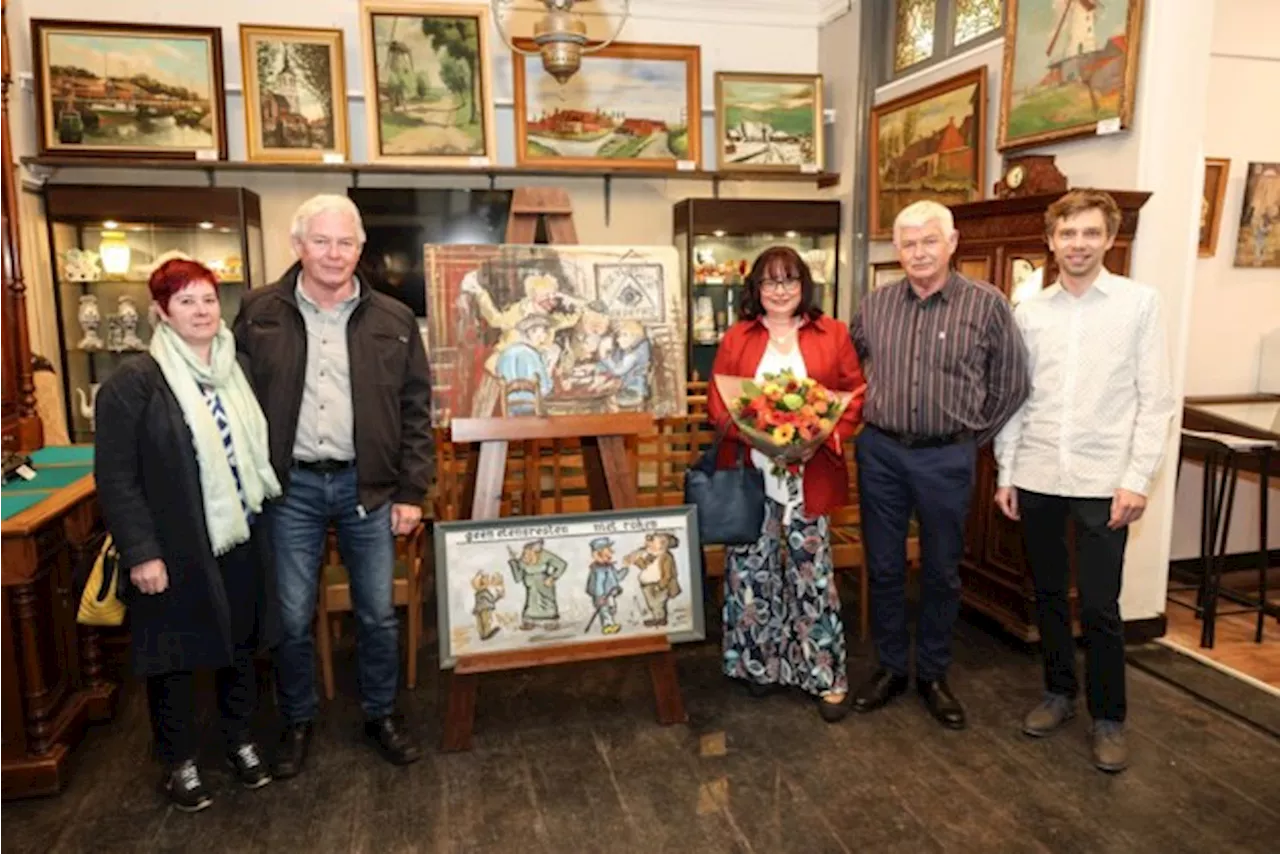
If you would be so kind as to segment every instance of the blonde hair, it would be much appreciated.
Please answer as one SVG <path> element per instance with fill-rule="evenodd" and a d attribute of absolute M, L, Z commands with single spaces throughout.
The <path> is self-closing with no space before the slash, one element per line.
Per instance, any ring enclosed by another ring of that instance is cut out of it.
<path fill-rule="evenodd" d="M 304 201 L 296 210 L 293 216 L 291 226 L 291 237 L 299 241 L 305 237 L 312 219 L 324 213 L 343 213 L 350 216 L 355 226 L 361 246 L 366 242 L 366 234 L 363 228 L 362 219 L 358 207 L 346 196 L 334 194 L 319 194 Z"/>
<path fill-rule="evenodd" d="M 893 226 L 893 239 L 896 244 L 901 229 L 911 227 L 922 227 L 932 221 L 937 221 L 942 229 L 944 236 L 949 238 L 955 230 L 953 213 L 947 207 L 937 202 L 929 200 L 920 200 L 909 205 L 900 211 L 895 218 Z"/>

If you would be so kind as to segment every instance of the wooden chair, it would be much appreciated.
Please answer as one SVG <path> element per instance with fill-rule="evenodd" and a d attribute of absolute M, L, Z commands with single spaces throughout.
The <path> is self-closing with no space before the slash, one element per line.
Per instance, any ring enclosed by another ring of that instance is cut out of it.
<path fill-rule="evenodd" d="M 503 382 L 500 399 L 501 405 L 501 413 L 503 417 L 508 417 L 509 396 L 515 393 L 532 395 L 534 415 L 544 415 L 544 410 L 540 382 L 535 379 L 515 379 Z M 527 405 L 525 401 L 521 400 L 520 405 Z"/>
<path fill-rule="evenodd" d="M 396 538 L 393 589 L 394 606 L 407 608 L 405 648 L 407 657 L 405 684 L 410 690 L 416 686 L 418 651 L 422 637 L 426 552 L 426 524 L 421 522 L 410 534 Z M 329 531 L 319 590 L 316 626 L 316 646 L 320 658 L 325 699 L 332 700 L 335 694 L 332 654 L 332 644 L 336 631 L 329 621 L 333 615 L 353 610 L 349 581 L 346 570 L 341 561 L 336 531 Z"/>

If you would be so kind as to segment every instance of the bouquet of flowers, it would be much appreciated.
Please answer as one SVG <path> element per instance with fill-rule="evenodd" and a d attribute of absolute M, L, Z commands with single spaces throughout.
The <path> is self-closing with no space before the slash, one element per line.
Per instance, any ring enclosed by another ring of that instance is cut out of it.
<path fill-rule="evenodd" d="M 785 474 L 795 477 L 799 475 L 803 461 L 829 438 L 854 393 L 828 390 L 811 378 L 798 378 L 789 369 L 775 374 L 765 374 L 760 382 L 751 378 L 717 376 L 716 384 L 742 437 L 774 461 L 773 473 L 778 476 Z"/>

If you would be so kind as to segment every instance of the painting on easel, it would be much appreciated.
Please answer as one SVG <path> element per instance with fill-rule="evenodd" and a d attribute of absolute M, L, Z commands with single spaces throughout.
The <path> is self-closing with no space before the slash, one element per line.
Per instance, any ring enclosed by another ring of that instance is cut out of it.
<path fill-rule="evenodd" d="M 693 507 L 608 511 L 556 517 L 437 523 L 435 533 L 441 667 L 450 668 L 458 656 L 650 636 L 665 636 L 674 642 L 704 639 L 700 549 Z"/>
<path fill-rule="evenodd" d="M 426 343 L 432 367 L 432 424 L 445 427 L 453 417 L 552 416 L 644 411 L 660 416 L 684 414 L 686 407 L 685 325 L 677 254 L 674 247 L 430 245 L 425 248 L 427 314 Z"/>

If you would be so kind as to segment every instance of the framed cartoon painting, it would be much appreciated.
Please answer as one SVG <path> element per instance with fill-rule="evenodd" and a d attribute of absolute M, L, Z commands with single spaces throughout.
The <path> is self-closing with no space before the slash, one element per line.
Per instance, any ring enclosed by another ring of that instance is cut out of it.
<path fill-rule="evenodd" d="M 617 170 L 666 170 L 701 167 L 700 49 L 696 46 L 614 43 L 602 50 L 582 56 L 581 69 L 562 85 L 543 69 L 536 57 L 513 55 L 513 74 L 517 164 L 552 168 L 605 167 Z M 534 48 L 532 41 L 516 40 L 515 45 L 526 50 Z"/>
<path fill-rule="evenodd" d="M 264 162 L 316 162 L 337 157 L 344 161 L 349 159 L 346 81 L 342 30 L 312 29 L 241 24 L 240 29 L 241 58 L 248 160 Z"/>
<path fill-rule="evenodd" d="M 762 74 L 718 71 L 715 77 L 716 94 L 717 166 L 720 170 L 821 172 L 824 162 L 823 129 L 823 77 L 815 74 Z"/>
<path fill-rule="evenodd" d="M 369 161 L 433 166 L 487 166 L 495 163 L 497 150 L 489 51 L 490 15 L 486 5 L 402 3 L 363 0 L 361 11 Z"/>
<path fill-rule="evenodd" d="M 1249 163 L 1247 171 L 1234 263 L 1238 267 L 1280 268 L 1280 163 Z"/>
<path fill-rule="evenodd" d="M 459 656 L 663 635 L 674 642 L 705 639 L 702 594 L 702 558 L 694 507 L 682 506 L 540 517 L 516 517 L 484 521 L 437 522 L 434 531 L 439 648 L 442 669 L 451 668 Z"/>
<path fill-rule="evenodd" d="M 221 33 L 220 28 L 31 19 L 39 150 L 42 155 L 168 159 L 225 159 L 227 152 Z"/>

